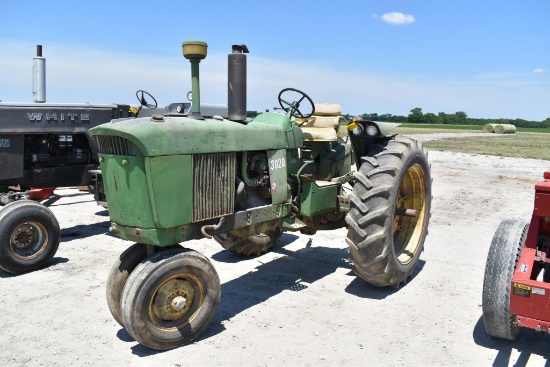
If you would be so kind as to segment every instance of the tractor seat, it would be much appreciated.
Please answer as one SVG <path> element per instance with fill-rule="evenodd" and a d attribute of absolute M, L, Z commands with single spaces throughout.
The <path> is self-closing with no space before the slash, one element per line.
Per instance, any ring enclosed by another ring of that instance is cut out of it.
<path fill-rule="evenodd" d="M 294 118 L 302 130 L 304 141 L 337 141 L 337 133 L 340 121 L 345 118 L 341 115 L 341 107 L 339 104 L 327 103 L 315 103 L 315 114 L 306 119 L 300 118 Z"/>

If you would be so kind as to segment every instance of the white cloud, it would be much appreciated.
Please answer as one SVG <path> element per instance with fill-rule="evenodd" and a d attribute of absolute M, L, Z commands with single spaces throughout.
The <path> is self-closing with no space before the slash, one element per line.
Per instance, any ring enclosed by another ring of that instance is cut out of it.
<path fill-rule="evenodd" d="M 392 25 L 398 25 L 411 24 L 415 22 L 415 19 L 413 15 L 401 13 L 402 12 L 390 12 L 392 13 L 387 13 L 382 15 L 381 19 L 385 22 Z"/>
<path fill-rule="evenodd" d="M 534 73 L 544 73 L 549 72 L 546 69 L 542 68 L 535 68 L 531 71 Z"/>
<path fill-rule="evenodd" d="M 247 109 L 260 111 L 276 107 L 278 92 L 287 86 L 303 90 L 316 102 L 333 102 L 342 104 L 343 112 L 354 115 L 364 113 L 390 113 L 396 115 L 408 115 L 412 108 L 419 107 L 425 112 L 447 112 L 465 111 L 470 117 L 492 118 L 501 117 L 543 120 L 550 116 L 547 106 L 550 95 L 550 80 L 531 74 L 497 73 L 466 78 L 415 76 L 394 73 L 374 74 L 364 70 L 351 70 L 320 62 L 316 63 L 297 60 L 274 60 L 257 55 L 248 54 L 248 92 Z M 136 103 L 135 90 L 143 89 L 151 93 L 161 105 L 186 100 L 186 94 L 190 89 L 190 63 L 181 56 L 181 48 L 164 57 L 148 56 L 141 53 L 122 53 L 73 46 L 51 46 L 44 47 L 44 55 L 47 59 L 47 102 Z M 35 46 L 0 42 L 3 54 L 0 60 L 0 99 L 4 101 L 32 101 L 31 72 Z M 201 101 L 208 103 L 227 103 L 227 54 L 211 52 L 201 63 Z"/>

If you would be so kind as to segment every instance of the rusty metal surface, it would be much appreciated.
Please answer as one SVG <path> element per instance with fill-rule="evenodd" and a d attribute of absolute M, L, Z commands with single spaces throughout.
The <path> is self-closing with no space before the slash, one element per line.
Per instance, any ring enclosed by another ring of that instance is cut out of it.
<path fill-rule="evenodd" d="M 235 190 L 236 153 L 231 153 L 197 154 L 193 156 L 193 222 L 219 217 L 233 213 Z"/>
<path fill-rule="evenodd" d="M 116 136 L 100 136 L 102 135 L 94 137 L 98 145 L 98 149 L 99 153 L 103 154 L 116 155 L 123 155 L 121 156 L 131 155 L 129 147 L 129 141 L 123 138 Z"/>

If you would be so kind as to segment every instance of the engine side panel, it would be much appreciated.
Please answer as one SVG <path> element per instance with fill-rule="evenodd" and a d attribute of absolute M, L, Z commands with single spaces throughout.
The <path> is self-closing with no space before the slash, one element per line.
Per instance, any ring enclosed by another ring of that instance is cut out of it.
<path fill-rule="evenodd" d="M 24 152 L 24 143 L 23 145 L 24 135 L 18 134 L 0 134 L 0 180 L 23 178 L 24 162 L 23 156 Z"/>

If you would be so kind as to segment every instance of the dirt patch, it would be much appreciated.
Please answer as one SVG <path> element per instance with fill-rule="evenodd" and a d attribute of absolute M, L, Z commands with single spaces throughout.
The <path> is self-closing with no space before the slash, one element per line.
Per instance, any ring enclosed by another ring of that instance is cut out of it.
<path fill-rule="evenodd" d="M 432 166 L 433 186 L 433 205 L 429 233 L 419 267 L 410 283 L 398 290 L 373 288 L 355 277 L 347 260 L 346 229 L 317 233 L 313 236 L 285 233 L 275 251 L 260 257 L 245 259 L 224 251 L 213 239 L 185 243 L 209 257 L 218 271 L 222 284 L 221 304 L 212 324 L 193 344 L 161 353 L 140 346 L 114 321 L 107 307 L 105 296 L 106 279 L 113 261 L 132 243 L 110 236 L 108 212 L 96 205 L 91 195 L 72 189 L 56 190 L 62 197 L 51 205 L 62 227 L 62 242 L 54 260 L 45 269 L 17 276 L 0 273 L 0 366 L 351 366 L 356 365 L 391 366 L 462 365 L 469 366 L 544 365 L 550 356 L 550 336 L 524 329 L 516 342 L 499 341 L 486 335 L 481 317 L 481 296 L 485 259 L 495 229 L 502 219 L 513 217 L 529 218 L 532 211 L 534 184 L 550 166 L 548 161 L 496 157 L 432 151 L 429 155 Z"/>

